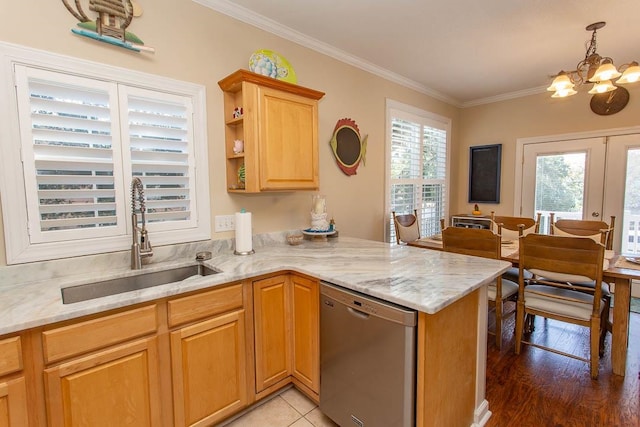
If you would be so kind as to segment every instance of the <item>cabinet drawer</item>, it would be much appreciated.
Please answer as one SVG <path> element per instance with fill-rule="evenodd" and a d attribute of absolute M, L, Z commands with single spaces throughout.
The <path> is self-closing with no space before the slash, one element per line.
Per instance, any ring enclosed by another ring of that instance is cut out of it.
<path fill-rule="evenodd" d="M 105 347 L 141 336 L 154 333 L 157 329 L 157 323 L 156 304 L 143 307 L 99 318 L 86 321 L 43 332 L 43 341 L 45 362 L 49 363 L 80 354 Z"/>
<path fill-rule="evenodd" d="M 176 299 L 168 302 L 168 321 L 170 327 L 182 324 L 239 308 L 243 308 L 242 284 L 235 285 L 219 288 L 189 296 Z"/>
<path fill-rule="evenodd" d="M 21 370 L 23 366 L 22 364 L 21 349 L 21 341 L 19 336 L 0 340 L 0 376 Z"/>

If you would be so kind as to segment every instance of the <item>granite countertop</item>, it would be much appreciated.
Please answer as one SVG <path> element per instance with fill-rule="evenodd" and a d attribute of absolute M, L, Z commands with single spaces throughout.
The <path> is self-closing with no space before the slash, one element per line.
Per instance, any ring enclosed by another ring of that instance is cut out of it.
<path fill-rule="evenodd" d="M 346 237 L 341 237 L 325 241 L 305 240 L 301 245 L 291 246 L 286 243 L 284 233 L 253 236 L 255 254 L 244 256 L 233 255 L 232 240 L 216 240 L 157 248 L 150 264 L 137 271 L 129 270 L 129 251 L 111 254 L 35 263 L 0 268 L 0 335 L 139 303 L 285 270 L 298 272 L 429 314 L 435 313 L 490 281 L 510 267 L 508 262 L 466 256 L 405 246 L 392 246 L 386 243 Z M 178 282 L 71 304 L 62 304 L 61 288 L 174 267 L 194 264 L 196 251 L 212 251 L 212 258 L 203 263 L 221 272 L 210 276 L 194 276 Z"/>

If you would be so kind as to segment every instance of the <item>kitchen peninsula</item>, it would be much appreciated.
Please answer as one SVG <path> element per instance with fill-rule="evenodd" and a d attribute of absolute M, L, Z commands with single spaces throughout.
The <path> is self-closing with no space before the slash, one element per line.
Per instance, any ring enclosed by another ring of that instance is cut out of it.
<path fill-rule="evenodd" d="M 72 351 L 62 346 L 56 354 L 55 344 L 63 341 L 86 324 L 99 335 L 102 316 L 108 314 L 124 319 L 135 311 L 128 327 L 140 330 L 131 346 L 146 345 L 145 362 L 156 361 L 175 375 L 161 373 L 149 386 L 152 399 L 158 399 L 147 420 L 149 425 L 195 424 L 194 406 L 190 406 L 187 393 L 178 392 L 186 379 L 174 372 L 183 364 L 173 361 L 191 353 L 180 353 L 180 345 L 189 346 L 189 337 L 197 337 L 207 327 L 214 329 L 222 321 L 236 325 L 242 343 L 248 346 L 237 361 L 250 367 L 240 375 L 248 390 L 239 392 L 240 398 L 217 415 L 227 417 L 291 382 L 313 398 L 314 384 L 304 382 L 305 368 L 297 377 L 295 360 L 292 377 L 266 382 L 263 389 L 253 386 L 262 372 L 257 354 L 261 341 L 256 336 L 255 353 L 253 335 L 260 331 L 259 310 L 254 308 L 259 283 L 269 285 L 285 273 L 300 278 L 297 283 L 310 284 L 322 280 L 419 311 L 416 400 L 417 426 L 438 425 L 483 425 L 490 415 L 485 397 L 485 374 L 487 315 L 486 285 L 510 266 L 507 262 L 497 261 L 345 237 L 326 241 L 306 241 L 297 247 L 285 244 L 285 232 L 254 237 L 255 255 L 233 256 L 230 241 L 213 241 L 157 248 L 152 265 L 144 265 L 143 271 L 159 270 L 194 263 L 195 252 L 207 250 L 214 254 L 204 264 L 220 271 L 216 275 L 192 277 L 179 282 L 71 304 L 62 304 L 60 288 L 139 273 L 128 270 L 128 252 L 0 268 L 0 368 L 7 365 L 4 354 L 18 353 L 13 369 L 0 370 L 0 392 L 5 382 L 28 398 L 29 425 L 44 425 L 47 417 L 57 419 L 63 411 L 65 395 L 55 387 L 65 381 L 64 372 L 85 369 L 91 356 L 107 357 L 94 348 L 78 351 L 80 358 L 69 361 Z M 218 314 L 209 320 L 198 318 L 196 313 L 207 303 L 209 295 L 217 290 L 226 292 L 222 300 L 212 303 Z M 317 337 L 309 337 L 311 345 L 317 345 Z M 148 319 L 148 329 L 137 319 Z M 3 348 L 16 349 L 13 353 L 2 352 Z M 184 399 L 184 406 L 171 399 Z M 293 317 L 297 321 L 295 307 Z"/>

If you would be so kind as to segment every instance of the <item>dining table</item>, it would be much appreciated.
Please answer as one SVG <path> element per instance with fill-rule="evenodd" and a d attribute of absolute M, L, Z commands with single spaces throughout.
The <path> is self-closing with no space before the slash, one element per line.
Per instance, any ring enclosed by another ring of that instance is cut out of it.
<path fill-rule="evenodd" d="M 611 362 L 613 374 L 625 376 L 629 334 L 632 280 L 640 280 L 640 264 L 629 261 L 627 256 L 607 250 L 605 256 L 606 260 L 603 272 L 603 281 L 614 285 L 614 301 L 611 328 L 612 339 L 611 352 Z M 502 260 L 511 262 L 515 268 L 519 265 L 519 248 L 517 240 L 503 240 L 501 255 Z M 437 235 L 423 238 L 407 243 L 408 246 L 436 250 L 444 250 L 441 236 Z"/>

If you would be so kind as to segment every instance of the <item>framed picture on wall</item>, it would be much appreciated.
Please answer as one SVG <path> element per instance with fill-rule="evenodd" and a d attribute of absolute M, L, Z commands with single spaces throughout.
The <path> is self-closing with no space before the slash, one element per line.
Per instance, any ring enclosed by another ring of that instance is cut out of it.
<path fill-rule="evenodd" d="M 493 145 L 476 146 L 470 147 L 469 166 L 469 197 L 468 201 L 474 203 L 500 203 L 501 154 L 502 144 L 495 144 Z"/>

